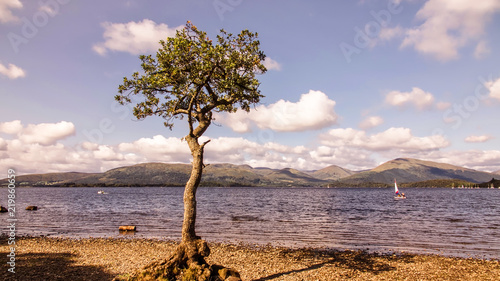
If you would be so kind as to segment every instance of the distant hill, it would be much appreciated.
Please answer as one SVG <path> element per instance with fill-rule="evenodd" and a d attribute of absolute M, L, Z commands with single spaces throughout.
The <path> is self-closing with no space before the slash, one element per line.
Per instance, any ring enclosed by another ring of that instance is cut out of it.
<path fill-rule="evenodd" d="M 145 163 L 131 166 L 115 168 L 103 173 L 69 173 L 38 175 L 26 175 L 17 177 L 16 181 L 19 186 L 67 186 L 71 187 L 84 186 L 184 186 L 189 178 L 191 170 L 191 165 L 187 164 Z M 202 178 L 201 186 L 320 186 L 327 183 L 303 172 L 293 169 L 283 169 L 253 168 L 247 165 L 219 164 L 212 164 L 205 167 Z M 6 178 L 0 182 L 3 186 L 7 185 Z"/>
<path fill-rule="evenodd" d="M 500 175 L 500 170 L 496 171 L 492 173 L 495 174 Z"/>
<path fill-rule="evenodd" d="M 396 178 L 399 183 L 421 182 L 422 181 L 442 179 L 456 179 L 474 183 L 478 183 L 487 181 L 491 179 L 493 174 L 447 164 L 408 158 L 398 158 L 387 162 L 371 170 L 358 173 L 340 180 L 345 183 L 358 184 L 367 182 L 388 183 L 392 183 Z"/>
<path fill-rule="evenodd" d="M 454 184 L 487 182 L 498 175 L 446 164 L 407 158 L 399 158 L 387 162 L 371 170 L 359 172 L 354 172 L 334 165 L 315 171 L 305 172 L 290 168 L 280 169 L 273 169 L 262 167 L 256 168 L 246 165 L 222 164 L 212 164 L 205 167 L 202 178 L 201 186 L 281 186 L 365 187 L 383 187 L 392 185 L 395 178 L 401 186 L 450 186 Z M 144 163 L 131 166 L 115 168 L 103 173 L 60 173 L 25 175 L 16 177 L 17 186 L 184 186 L 190 176 L 191 166 L 190 164 Z M 7 180 L 0 180 L 0 186 L 7 186 Z"/>
<path fill-rule="evenodd" d="M 203 171 L 202 178 L 202 185 L 223 186 L 255 186 L 261 184 L 261 178 L 254 170 L 251 166 L 245 165 L 221 164 L 212 164 L 205 167 Z M 190 174 L 191 168 L 189 165 L 189 169 L 188 173 Z"/>
<path fill-rule="evenodd" d="M 69 172 L 64 173 L 56 173 L 38 174 L 34 174 L 19 176 L 15 177 L 17 186 L 35 186 L 39 185 L 43 186 L 58 185 L 68 181 L 78 180 L 84 177 L 91 176 L 96 176 L 101 174 L 99 173 L 91 173 Z M 0 181 L 0 185 L 6 185 L 7 183 L 6 179 Z"/>
<path fill-rule="evenodd" d="M 335 165 L 332 165 L 325 168 L 312 172 L 310 172 L 310 175 L 318 179 L 327 180 L 331 181 L 332 180 L 336 180 L 347 177 L 356 173 L 356 172 L 346 169 L 340 167 Z"/>
<path fill-rule="evenodd" d="M 271 182 L 276 183 L 280 183 L 277 185 L 286 186 L 297 186 L 295 185 L 304 186 L 317 186 L 325 183 L 325 181 L 321 180 L 303 172 L 294 169 L 288 168 L 284 168 L 286 169 L 276 170 L 271 173 L 266 175 L 265 178 Z"/>
<path fill-rule="evenodd" d="M 71 186 L 156 186 L 160 185 L 181 186 L 185 184 L 189 178 L 191 166 L 187 164 L 175 164 L 153 163 L 145 163 L 131 166 L 115 168 L 104 173 L 90 175 L 77 179 L 67 181 L 62 185 Z"/>

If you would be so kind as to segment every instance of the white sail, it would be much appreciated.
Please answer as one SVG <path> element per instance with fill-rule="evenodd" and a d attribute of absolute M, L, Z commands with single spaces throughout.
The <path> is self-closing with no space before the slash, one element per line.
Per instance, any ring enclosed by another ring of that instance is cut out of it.
<path fill-rule="evenodd" d="M 405 199 L 406 197 L 404 193 L 400 193 L 397 185 L 396 179 L 394 180 L 395 194 L 394 199 L 398 199 L 397 200 L 401 199 Z"/>

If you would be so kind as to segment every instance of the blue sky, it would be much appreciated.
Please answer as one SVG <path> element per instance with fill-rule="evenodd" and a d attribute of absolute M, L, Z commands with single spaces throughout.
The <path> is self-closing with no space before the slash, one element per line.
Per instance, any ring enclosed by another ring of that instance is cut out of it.
<path fill-rule="evenodd" d="M 206 149 L 206 163 L 226 162 L 276 168 L 290 167 L 305 170 L 319 169 L 331 165 L 357 170 L 372 168 L 383 162 L 399 157 L 409 157 L 452 164 L 487 171 L 500 170 L 499 126 L 500 86 L 500 2 L 496 0 L 461 1 L 457 0 L 268 1 L 222 0 L 198 1 L 115 0 L 109 1 L 42 0 L 38 1 L 0 0 L 0 92 L 2 99 L 0 121 L 0 169 L 16 168 L 20 173 L 38 173 L 68 171 L 94 172 L 144 162 L 191 162 L 186 142 L 180 140 L 187 132 L 185 121 L 178 121 L 172 132 L 162 126 L 162 120 L 154 117 L 141 121 L 134 120 L 130 108 L 117 105 L 113 98 L 122 79 L 140 69 L 139 54 L 155 54 L 159 40 L 171 36 L 189 20 L 212 37 L 222 28 L 234 33 L 247 29 L 258 32 L 262 50 L 267 54 L 268 73 L 259 77 L 264 100 L 250 113 L 220 114 L 205 135 L 212 140 Z"/>

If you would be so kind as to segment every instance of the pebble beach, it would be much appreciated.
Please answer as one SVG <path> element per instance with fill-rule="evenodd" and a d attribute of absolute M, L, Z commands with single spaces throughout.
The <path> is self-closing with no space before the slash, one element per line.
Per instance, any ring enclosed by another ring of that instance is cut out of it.
<path fill-rule="evenodd" d="M 211 250 L 208 262 L 219 264 L 235 269 L 241 274 L 242 280 L 456 280 L 500 280 L 500 261 L 471 258 L 459 258 L 434 255 L 419 255 L 404 253 L 369 253 L 361 251 L 342 251 L 315 249 L 293 249 L 280 247 L 209 243 Z M 4 261 L 1 268 L 0 280 L 113 280 L 116 276 L 125 277 L 131 273 L 156 260 L 165 259 L 175 248 L 178 242 L 153 239 L 121 238 L 87 238 L 83 239 L 32 237 L 22 237 L 16 239 L 16 253 L 15 274 L 8 271 L 9 265 Z M 0 239 L 0 255 L 6 260 L 10 249 L 5 236 Z"/>

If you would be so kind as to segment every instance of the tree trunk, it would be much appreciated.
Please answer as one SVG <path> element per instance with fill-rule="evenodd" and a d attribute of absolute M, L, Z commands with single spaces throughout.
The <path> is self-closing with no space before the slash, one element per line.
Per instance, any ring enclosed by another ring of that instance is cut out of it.
<path fill-rule="evenodd" d="M 203 165 L 203 150 L 205 145 L 208 141 L 200 145 L 197 137 L 190 134 L 186 138 L 193 157 L 192 169 L 190 177 L 185 187 L 184 196 L 184 217 L 182 229 L 182 239 L 175 252 L 169 257 L 162 261 L 157 261 L 150 264 L 126 279 L 116 278 L 113 280 L 176 280 L 190 278 L 189 280 L 207 281 L 210 280 L 226 280 L 230 278 L 233 280 L 241 280 L 237 271 L 217 265 L 210 265 L 206 262 L 205 258 L 209 256 L 210 252 L 207 242 L 196 236 L 195 228 L 196 218 L 196 192 L 202 177 Z"/>
<path fill-rule="evenodd" d="M 185 187 L 183 200 L 184 202 L 184 217 L 182 229 L 182 243 L 188 243 L 197 239 L 195 230 L 196 214 L 196 192 L 202 177 L 203 163 L 203 147 L 198 142 L 198 138 L 187 135 L 186 139 L 190 148 L 193 158 L 191 174 L 189 179 Z"/>
<path fill-rule="evenodd" d="M 185 187 L 183 200 L 184 202 L 184 217 L 182 229 L 182 239 L 173 255 L 161 262 L 155 262 L 149 265 L 139 274 L 129 280 L 141 280 L 149 278 L 155 280 L 163 278 L 169 280 L 175 280 L 183 271 L 188 270 L 196 275 L 198 280 L 211 280 L 212 272 L 211 268 L 204 259 L 209 256 L 210 251 L 207 243 L 197 236 L 195 231 L 196 215 L 196 192 L 201 180 L 203 165 L 203 151 L 204 145 L 198 144 L 198 138 L 190 134 L 186 138 L 193 157 L 192 169 L 190 177 Z"/>

